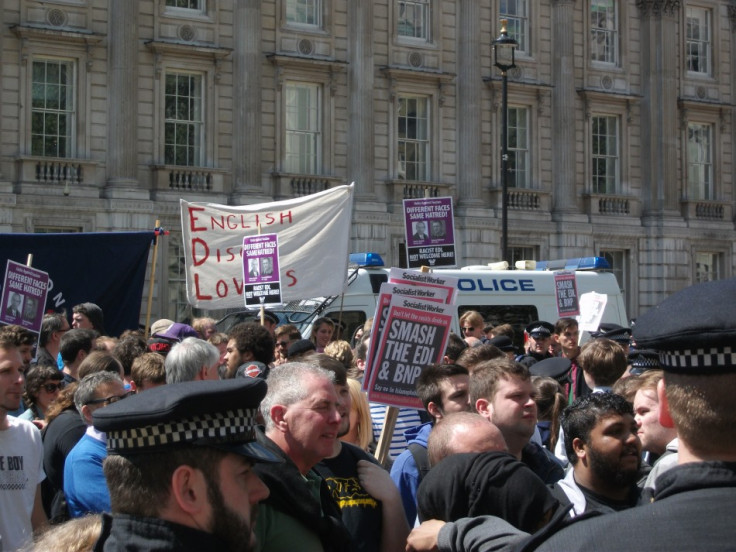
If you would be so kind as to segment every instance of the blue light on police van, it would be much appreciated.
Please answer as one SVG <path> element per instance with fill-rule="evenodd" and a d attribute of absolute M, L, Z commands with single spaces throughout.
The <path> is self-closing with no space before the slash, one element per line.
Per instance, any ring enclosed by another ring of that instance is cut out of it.
<path fill-rule="evenodd" d="M 379 254 L 372 252 L 365 252 L 363 253 L 351 253 L 349 256 L 349 263 L 355 265 L 366 267 L 374 267 L 385 266 L 384 262 Z"/>
<path fill-rule="evenodd" d="M 536 270 L 597 270 L 610 269 L 610 265 L 606 259 L 602 257 L 582 257 L 576 258 L 545 261 L 537 261 L 536 266 Z"/>

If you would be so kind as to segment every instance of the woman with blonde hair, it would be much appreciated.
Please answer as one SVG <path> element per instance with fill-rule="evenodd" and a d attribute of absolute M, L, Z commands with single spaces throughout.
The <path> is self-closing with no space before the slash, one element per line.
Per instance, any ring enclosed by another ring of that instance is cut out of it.
<path fill-rule="evenodd" d="M 340 438 L 343 441 L 351 443 L 367 451 L 373 440 L 372 422 L 369 404 L 366 397 L 361 388 L 361 382 L 352 378 L 347 379 L 351 402 L 351 410 L 349 415 L 350 421 L 350 428 L 347 434 Z"/>

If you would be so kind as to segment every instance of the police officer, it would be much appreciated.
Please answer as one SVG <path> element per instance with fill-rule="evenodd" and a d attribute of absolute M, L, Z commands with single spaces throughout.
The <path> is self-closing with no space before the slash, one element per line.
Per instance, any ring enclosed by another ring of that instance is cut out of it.
<path fill-rule="evenodd" d="M 104 469 L 111 500 L 112 516 L 104 514 L 102 532 L 94 550 L 175 550 L 180 551 L 227 550 L 252 551 L 255 545 L 253 530 L 257 503 L 269 495 L 268 489 L 252 469 L 254 462 L 279 462 L 274 455 L 255 442 L 256 409 L 266 392 L 266 382 L 256 378 L 240 378 L 234 380 L 186 382 L 157 387 L 96 411 L 94 417 L 95 428 L 106 433 L 108 454 Z"/>

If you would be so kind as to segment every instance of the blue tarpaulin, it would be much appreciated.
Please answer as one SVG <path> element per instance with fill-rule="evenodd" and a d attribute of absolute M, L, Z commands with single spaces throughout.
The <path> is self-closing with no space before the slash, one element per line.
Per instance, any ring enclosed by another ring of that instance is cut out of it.
<path fill-rule="evenodd" d="M 46 311 L 67 311 L 71 322 L 71 307 L 84 302 L 96 303 L 103 310 L 106 333 L 112 336 L 117 336 L 126 329 L 138 329 L 142 296 L 149 249 L 155 236 L 154 231 L 146 232 L 27 234 L 0 234 L 0 274 L 4 274 L 7 259 L 25 264 L 28 254 L 33 254 L 32 266 L 48 273 L 51 280 L 51 288 L 47 296 Z"/>

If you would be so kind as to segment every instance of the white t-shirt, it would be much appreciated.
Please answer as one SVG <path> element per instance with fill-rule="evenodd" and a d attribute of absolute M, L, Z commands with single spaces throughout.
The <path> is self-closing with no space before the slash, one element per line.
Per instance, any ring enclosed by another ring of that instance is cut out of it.
<path fill-rule="evenodd" d="M 42 468 L 43 459 L 43 447 L 40 432 L 31 422 L 8 416 L 9 428 L 0 432 L 0 533 L 3 552 L 18 550 L 30 542 L 32 535 L 31 518 L 37 486 L 46 478 Z"/>

